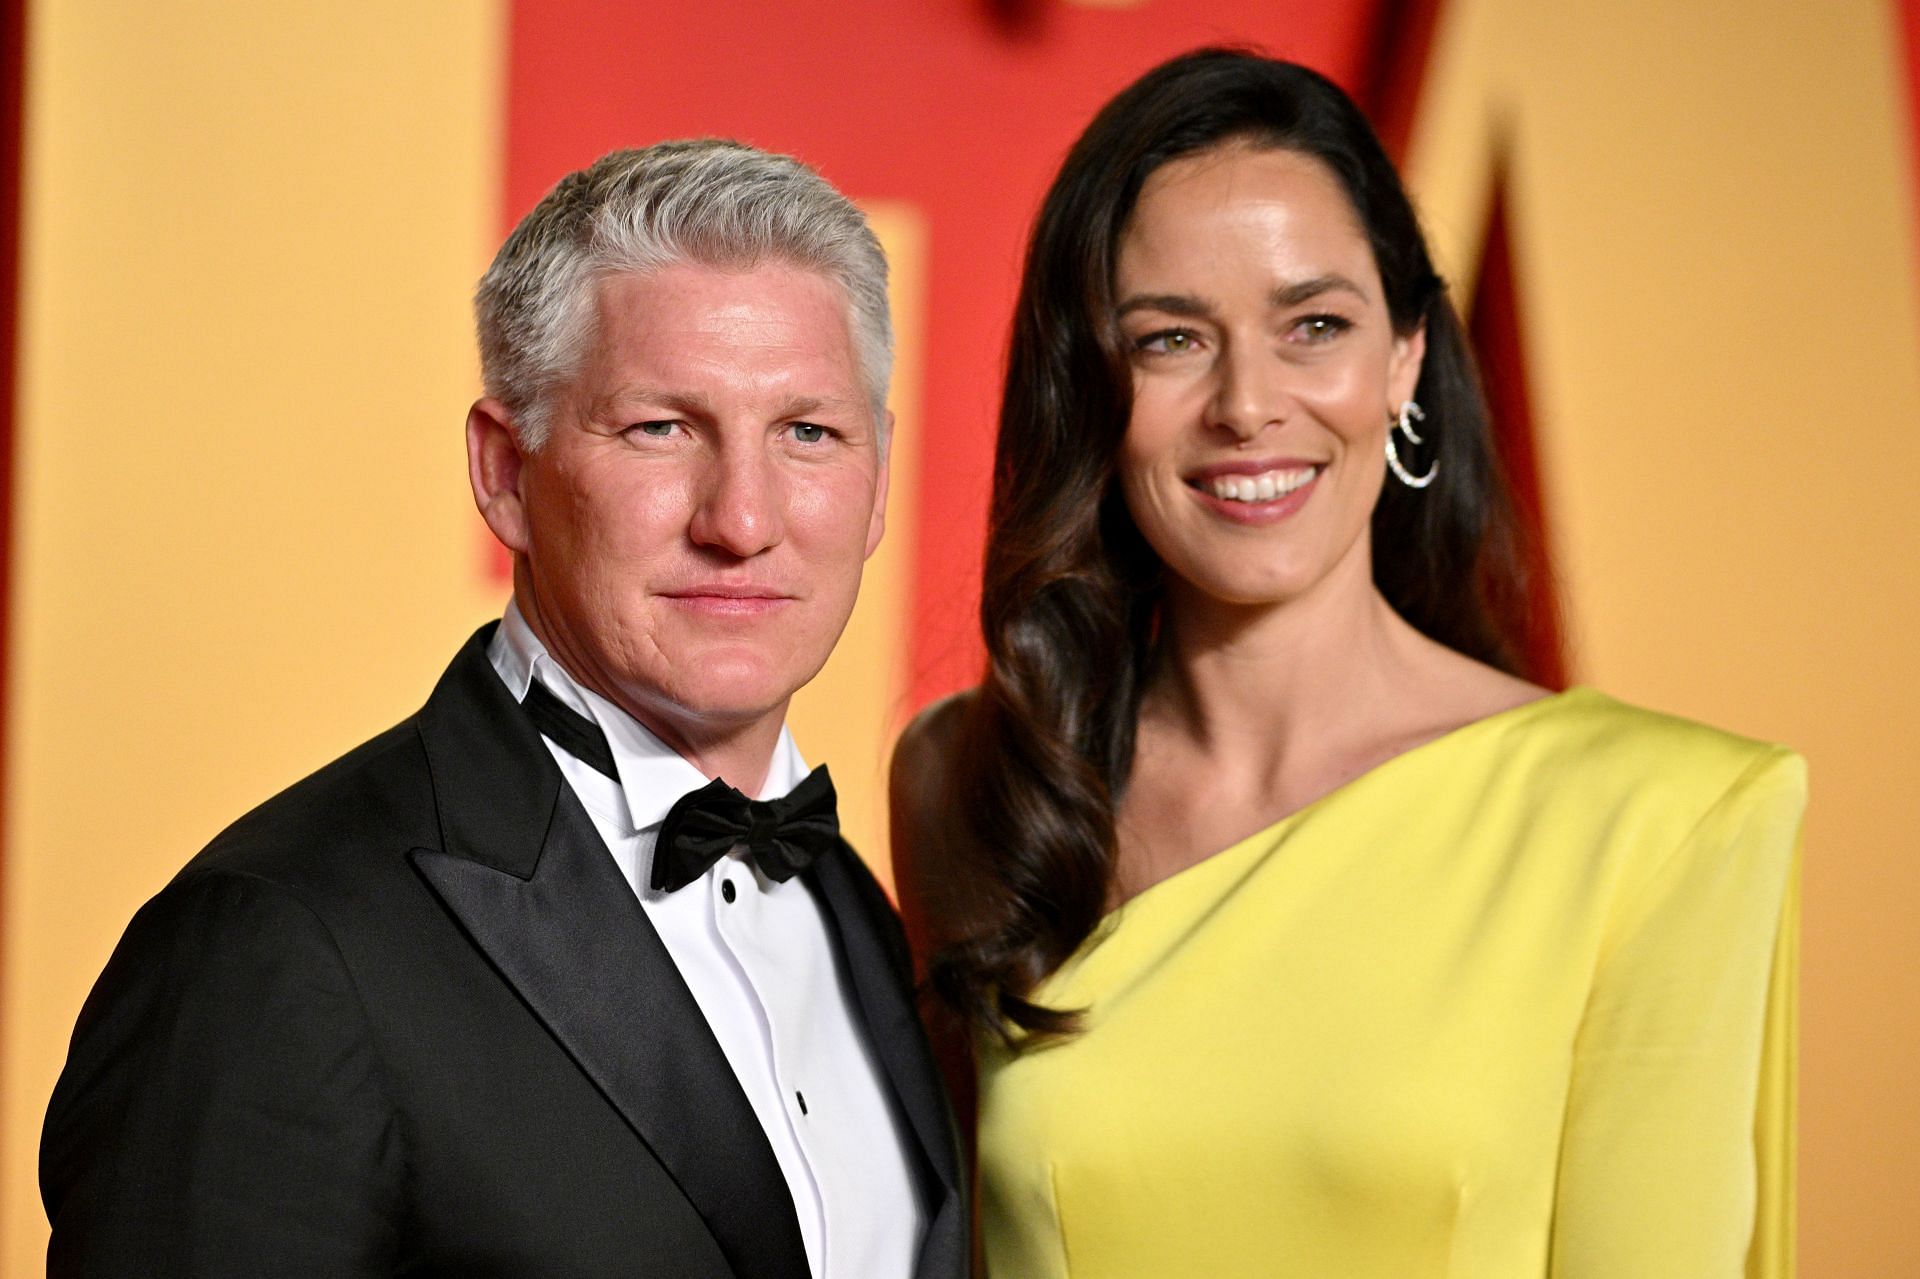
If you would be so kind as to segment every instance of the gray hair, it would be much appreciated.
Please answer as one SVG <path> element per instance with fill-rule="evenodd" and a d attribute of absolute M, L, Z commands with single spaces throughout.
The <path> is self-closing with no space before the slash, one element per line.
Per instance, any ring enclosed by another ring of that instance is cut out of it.
<path fill-rule="evenodd" d="M 730 141 L 703 138 L 612 152 L 560 181 L 512 231 L 478 285 L 475 306 L 484 388 L 513 414 L 522 446 L 536 451 L 548 437 L 555 390 L 577 373 L 592 322 L 594 285 L 607 275 L 650 272 L 679 264 L 748 269 L 772 260 L 816 272 L 838 284 L 848 298 L 850 339 L 878 421 L 883 425 L 892 360 L 892 333 L 887 294 L 888 267 L 881 246 L 860 210 L 805 163 Z"/>

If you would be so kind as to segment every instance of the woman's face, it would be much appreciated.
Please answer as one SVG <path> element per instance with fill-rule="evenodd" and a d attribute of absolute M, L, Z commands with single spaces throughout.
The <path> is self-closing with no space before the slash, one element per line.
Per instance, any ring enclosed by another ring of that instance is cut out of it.
<path fill-rule="evenodd" d="M 1169 162 L 1150 175 L 1119 244 L 1114 293 L 1133 368 L 1133 408 L 1118 460 L 1124 495 L 1135 522 L 1168 568 L 1175 601 L 1194 594 L 1232 605 L 1268 605 L 1297 598 L 1325 581 L 1371 586 L 1369 521 L 1384 478 L 1384 439 L 1390 413 L 1413 394 L 1424 349 L 1424 334 L 1395 335 L 1370 245 L 1340 184 L 1322 162 L 1301 153 L 1235 143 Z"/>

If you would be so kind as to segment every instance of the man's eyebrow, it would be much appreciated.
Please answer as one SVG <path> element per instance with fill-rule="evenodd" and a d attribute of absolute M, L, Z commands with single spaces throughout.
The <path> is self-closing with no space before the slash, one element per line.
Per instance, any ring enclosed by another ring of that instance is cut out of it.
<path fill-rule="evenodd" d="M 642 385 L 627 385 L 619 388 L 602 397 L 597 406 L 602 415 L 613 416 L 633 411 L 634 406 L 646 406 L 647 413 L 656 411 L 696 418 L 712 417 L 714 413 L 711 400 L 696 391 L 677 391 Z M 779 404 L 773 416 L 783 419 L 800 418 L 823 412 L 846 411 L 858 408 L 863 403 L 859 399 L 833 396 L 797 395 Z"/>
<path fill-rule="evenodd" d="M 618 387 L 601 397 L 596 407 L 605 412 L 623 410 L 628 406 L 643 404 L 666 412 L 696 416 L 708 415 L 711 407 L 705 397 L 695 392 L 679 392 L 656 387 L 635 384 Z"/>
<path fill-rule="evenodd" d="M 844 397 L 832 396 L 796 396 L 785 403 L 777 416 L 784 418 L 806 417 L 824 411 L 832 412 L 845 411 L 858 407 L 861 401 Z"/>

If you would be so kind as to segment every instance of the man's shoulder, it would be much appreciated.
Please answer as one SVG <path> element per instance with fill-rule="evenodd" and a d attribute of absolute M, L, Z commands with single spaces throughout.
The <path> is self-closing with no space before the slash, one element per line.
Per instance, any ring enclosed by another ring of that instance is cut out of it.
<path fill-rule="evenodd" d="M 309 884 L 364 872 L 379 861 L 402 857 L 413 847 L 437 845 L 437 825 L 430 774 L 415 715 L 364 743 L 247 812 L 219 834 L 181 871 L 182 878 L 230 873 L 286 884 Z"/>

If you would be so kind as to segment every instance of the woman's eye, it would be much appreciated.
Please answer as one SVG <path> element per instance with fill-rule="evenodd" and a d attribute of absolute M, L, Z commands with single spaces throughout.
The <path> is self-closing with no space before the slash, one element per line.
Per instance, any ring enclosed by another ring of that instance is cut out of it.
<path fill-rule="evenodd" d="M 1160 354 L 1180 354 L 1193 350 L 1197 344 L 1197 336 L 1190 331 L 1175 329 L 1162 331 L 1146 335 L 1136 341 L 1135 350 L 1142 352 Z"/>
<path fill-rule="evenodd" d="M 805 443 L 815 443 L 824 439 L 827 434 L 827 428 L 818 424 L 801 422 L 794 424 L 793 429 L 794 437 L 799 441 Z"/>
<path fill-rule="evenodd" d="M 1325 341 L 1337 336 L 1352 327 L 1351 322 L 1344 318 L 1336 315 L 1316 315 L 1303 318 L 1296 323 L 1295 330 L 1309 342 Z"/>

